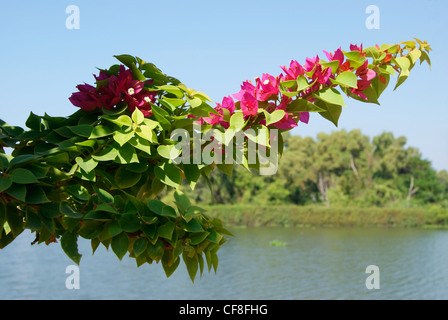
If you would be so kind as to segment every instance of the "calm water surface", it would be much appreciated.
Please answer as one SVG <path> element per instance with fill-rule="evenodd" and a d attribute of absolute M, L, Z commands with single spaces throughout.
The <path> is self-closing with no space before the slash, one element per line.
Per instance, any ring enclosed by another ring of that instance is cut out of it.
<path fill-rule="evenodd" d="M 0 299 L 190 299 L 418 299 L 448 299 L 448 231 L 442 230 L 334 228 L 320 229 L 288 228 L 232 229 L 236 237 L 229 240 L 218 253 L 220 259 L 217 273 L 205 271 L 201 278 L 197 277 L 193 285 L 183 265 L 167 280 L 160 264 L 146 265 L 137 268 L 134 259 L 125 258 L 120 262 L 113 253 L 100 246 L 93 256 L 89 242 L 80 240 L 79 246 L 82 257 L 80 267 L 80 290 L 68 290 L 64 284 L 68 276 L 65 272 L 67 266 L 73 264 L 62 251 L 59 244 L 29 246 L 34 237 L 27 230 L 9 246 L 0 251 Z M 380 290 L 367 290 L 365 283 L 368 276 L 365 272 L 368 265 L 377 265 L 380 270 Z M 287 245 L 283 247 L 270 247 L 271 240 L 285 241 Z"/>

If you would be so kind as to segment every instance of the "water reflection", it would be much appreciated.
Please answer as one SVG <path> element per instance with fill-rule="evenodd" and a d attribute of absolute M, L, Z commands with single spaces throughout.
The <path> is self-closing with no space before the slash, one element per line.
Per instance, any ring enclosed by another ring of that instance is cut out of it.
<path fill-rule="evenodd" d="M 218 253 L 220 258 L 218 273 L 205 271 L 201 278 L 197 278 L 194 284 L 190 281 L 184 265 L 180 265 L 179 270 L 167 280 L 160 265 L 147 265 L 137 268 L 133 259 L 124 259 L 120 262 L 112 252 L 108 252 L 101 246 L 92 257 L 89 241 L 82 241 L 78 244 L 83 257 L 80 264 L 81 290 L 69 290 L 65 288 L 65 267 L 73 263 L 64 255 L 58 244 L 31 246 L 32 234 L 24 234 L 12 244 L 0 252 L 0 299 L 285 299 L 448 299 L 448 232 L 443 230 L 333 228 L 323 229 L 289 228 L 254 228 L 232 230 L 236 237 L 229 240 Z M 366 290 L 365 281 L 368 276 L 365 272 L 367 265 L 377 265 L 380 269 L 381 288 L 377 290 Z M 286 241 L 286 246 L 277 247 L 269 245 L 272 240 Z"/>

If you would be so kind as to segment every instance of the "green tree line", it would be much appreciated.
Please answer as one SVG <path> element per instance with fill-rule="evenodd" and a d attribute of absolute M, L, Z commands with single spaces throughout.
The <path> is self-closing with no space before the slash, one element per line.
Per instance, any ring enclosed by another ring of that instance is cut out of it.
<path fill-rule="evenodd" d="M 196 201 L 211 204 L 237 204 L 272 205 L 288 204 L 305 205 L 319 204 L 329 206 L 357 206 L 362 207 L 375 206 L 440 204 L 448 207 L 448 173 L 445 169 L 439 172 L 432 168 L 431 162 L 423 157 L 418 149 L 407 146 L 407 140 L 404 136 L 396 137 L 389 131 L 371 138 L 358 129 L 348 132 L 344 130 L 318 134 L 316 138 L 284 134 L 284 151 L 276 175 L 264 176 L 252 174 L 240 166 L 235 166 L 230 176 L 216 170 L 209 177 L 213 187 L 211 191 L 205 181 L 200 180 L 194 190 L 182 189 Z M 170 196 L 165 193 L 165 198 Z"/>

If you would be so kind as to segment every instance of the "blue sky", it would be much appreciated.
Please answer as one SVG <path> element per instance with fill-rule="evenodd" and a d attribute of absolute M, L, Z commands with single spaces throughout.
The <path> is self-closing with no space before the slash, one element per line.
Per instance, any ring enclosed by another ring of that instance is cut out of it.
<path fill-rule="evenodd" d="M 233 1 L 115 1 L 111 0 L 33 1 L 1 1 L 0 8 L 0 74 L 0 118 L 13 125 L 22 126 L 31 111 L 40 115 L 66 116 L 77 110 L 68 100 L 76 85 L 83 82 L 93 83 L 96 67 L 105 68 L 115 63 L 113 55 L 126 53 L 138 56 L 155 64 L 166 73 L 176 77 L 190 87 L 205 92 L 217 102 L 227 95 L 237 92 L 241 83 L 267 72 L 276 75 L 281 72 L 280 65 L 288 64 L 291 58 L 303 63 L 306 58 L 318 54 L 324 57 L 322 50 L 348 49 L 351 43 L 362 43 L 366 46 L 410 40 L 415 37 L 428 41 L 432 47 L 432 71 L 425 65 L 415 67 L 406 83 L 394 92 L 392 84 L 381 97 L 381 106 L 360 103 L 349 99 L 340 120 L 339 128 L 349 130 L 359 127 L 366 135 L 373 136 L 389 130 L 397 136 L 407 136 L 409 145 L 418 148 L 437 170 L 448 169 L 448 116 L 446 79 L 448 46 L 446 41 L 448 5 L 447 0 L 401 1 L 358 0 L 354 1 Z M 292 133 L 314 137 L 319 132 L 330 132 L 338 129 L 317 114 L 312 116 L 309 125 L 300 125 Z M 70 5 L 77 5 L 80 11 L 80 30 L 66 29 L 66 8 Z M 369 15 L 365 12 L 368 5 L 376 5 L 380 11 L 380 30 L 366 29 L 365 22 Z"/>

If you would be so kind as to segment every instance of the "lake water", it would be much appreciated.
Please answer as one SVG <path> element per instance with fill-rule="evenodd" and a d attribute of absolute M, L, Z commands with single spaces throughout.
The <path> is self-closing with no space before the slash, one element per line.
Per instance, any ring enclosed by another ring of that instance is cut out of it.
<path fill-rule="evenodd" d="M 27 230 L 9 246 L 0 251 L 0 299 L 132 299 L 136 300 L 211 299 L 239 299 L 250 300 L 279 299 L 283 300 L 312 299 L 448 299 L 448 230 L 388 229 L 336 228 L 315 229 L 299 228 L 249 228 L 232 230 L 235 235 L 217 252 L 220 259 L 217 273 L 205 271 L 201 278 L 197 277 L 193 285 L 190 280 L 182 261 L 177 271 L 167 280 L 160 264 L 144 265 L 137 269 L 134 259 L 125 258 L 120 262 L 113 253 L 100 246 L 93 256 L 88 241 L 80 241 L 79 246 L 82 257 L 80 267 L 80 290 L 70 290 L 66 288 L 66 267 L 73 264 L 65 255 L 58 244 L 29 246 L 34 238 Z M 375 264 L 379 269 L 380 289 L 366 289 L 366 267 Z M 285 247 L 270 247 L 271 240 L 286 241 Z"/>

